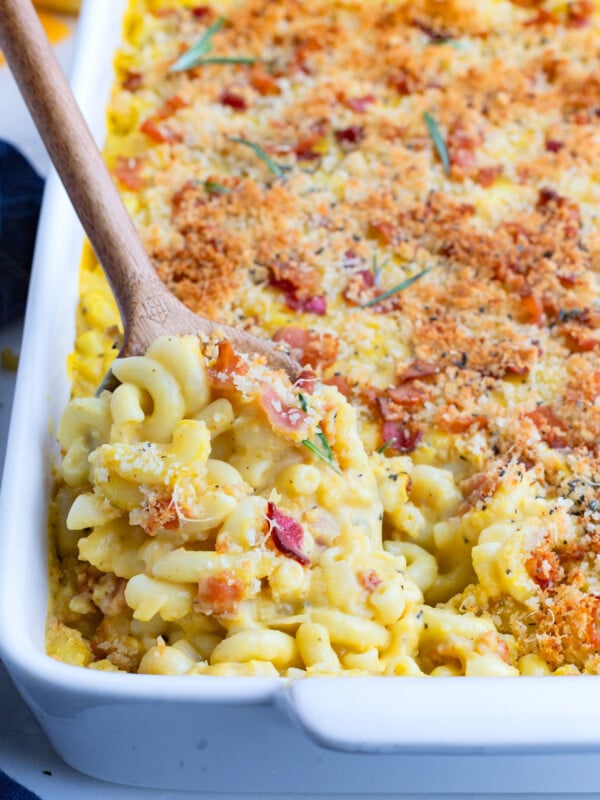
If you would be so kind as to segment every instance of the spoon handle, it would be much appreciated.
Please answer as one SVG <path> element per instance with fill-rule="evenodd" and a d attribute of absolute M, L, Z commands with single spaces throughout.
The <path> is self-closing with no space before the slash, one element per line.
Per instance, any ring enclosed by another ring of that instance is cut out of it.
<path fill-rule="evenodd" d="M 30 0 L 0 0 L 0 46 L 51 158 L 117 298 L 126 333 L 134 314 L 138 293 L 148 294 L 148 283 L 160 293 L 162 287 L 77 104 Z"/>
<path fill-rule="evenodd" d="M 251 336 L 242 330 L 219 324 L 190 311 L 171 294 L 158 277 L 84 120 L 45 34 L 30 0 L 0 0 L 0 44 L 38 130 L 107 277 L 117 301 L 125 331 L 125 339 L 121 355 L 142 354 L 156 337 L 165 333 L 211 334 L 217 332 L 243 352 L 262 355 L 273 368 L 286 370 L 293 380 L 300 372 L 299 366 L 287 353 L 275 348 L 272 342 Z"/>

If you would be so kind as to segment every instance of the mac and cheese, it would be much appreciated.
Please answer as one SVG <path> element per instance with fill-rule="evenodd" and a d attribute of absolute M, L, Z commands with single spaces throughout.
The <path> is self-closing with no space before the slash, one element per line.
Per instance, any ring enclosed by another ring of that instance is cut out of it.
<path fill-rule="evenodd" d="M 307 369 L 298 386 L 229 351 L 226 344 L 174 337 L 156 341 L 145 357 L 116 360 L 117 391 L 93 397 L 122 340 L 116 308 L 91 252 L 84 254 L 76 347 L 70 361 L 75 396 L 58 430 L 64 456 L 52 509 L 53 587 L 47 650 L 59 659 L 96 668 L 171 674 L 301 675 L 310 674 L 441 675 L 575 674 L 600 672 L 600 392 L 598 274 L 600 259 L 600 15 L 597 2 L 474 0 L 305 0 L 298 2 L 259 0 L 130 0 L 110 107 L 106 158 L 161 279 L 192 309 L 286 344 Z"/>

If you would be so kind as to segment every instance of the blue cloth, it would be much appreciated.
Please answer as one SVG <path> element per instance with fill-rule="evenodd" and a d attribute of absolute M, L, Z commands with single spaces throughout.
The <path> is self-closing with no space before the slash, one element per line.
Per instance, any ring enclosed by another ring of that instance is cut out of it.
<path fill-rule="evenodd" d="M 43 181 L 26 160 L 12 145 L 0 140 L 0 326 L 15 320 L 23 315 L 28 288 L 30 271 L 43 188 Z"/>
<path fill-rule="evenodd" d="M 39 796 L 35 794 L 20 784 L 19 784 L 12 779 L 1 770 L 0 771 L 0 800 L 40 800 Z"/>

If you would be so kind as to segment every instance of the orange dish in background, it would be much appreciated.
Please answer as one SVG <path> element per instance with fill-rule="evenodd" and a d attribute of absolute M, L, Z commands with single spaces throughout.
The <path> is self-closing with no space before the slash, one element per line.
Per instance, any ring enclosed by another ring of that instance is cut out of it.
<path fill-rule="evenodd" d="M 35 0 L 33 4 L 37 7 L 61 13 L 75 14 L 79 12 L 81 1 L 79 0 Z"/>
<path fill-rule="evenodd" d="M 70 36 L 71 28 L 67 22 L 54 14 L 48 13 L 44 11 L 39 11 L 39 16 L 45 31 L 51 43 L 55 44 Z M 46 2 L 37 2 L 33 5 L 40 8 L 45 8 L 67 13 L 77 13 L 80 4 L 78 0 L 56 0 L 56 2 L 49 0 Z M 0 67 L 5 63 L 1 50 L 0 53 Z"/>

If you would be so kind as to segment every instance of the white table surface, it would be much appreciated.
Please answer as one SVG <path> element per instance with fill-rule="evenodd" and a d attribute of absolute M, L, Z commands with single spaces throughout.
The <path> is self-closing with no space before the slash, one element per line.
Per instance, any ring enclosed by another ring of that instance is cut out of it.
<path fill-rule="evenodd" d="M 0 663 L 0 768 L 38 794 L 44 800 L 105 800 L 109 798 L 117 800 L 154 800 L 171 798 L 175 800 L 243 797 L 249 800 L 264 796 L 250 793 L 242 795 L 210 794 L 199 792 L 167 792 L 163 790 L 140 789 L 109 784 L 80 774 L 62 762 L 52 749 L 38 725 L 14 688 L 5 670 Z M 0 137 L 14 143 L 43 175 L 48 171 L 48 160 L 8 71 L 5 66 L 0 71 Z M 573 778 L 568 787 L 573 794 L 536 794 L 536 786 L 531 786 L 531 794 L 411 794 L 393 795 L 408 800 L 432 800 L 437 797 L 452 800 L 468 797 L 476 797 L 482 800 L 504 797 L 515 798 L 552 797 L 558 800 L 591 800 L 600 798 L 600 755 L 597 759 L 598 793 L 578 793 L 578 768 L 577 756 L 573 761 Z M 0 369 L 0 465 L 4 460 L 5 445 L 15 378 L 15 374 Z M 18 353 L 21 336 L 21 324 L 0 328 L 0 350 L 8 346 Z M 323 794 L 293 794 L 293 775 L 288 800 L 320 799 L 334 796 L 338 800 L 359 795 Z M 68 68 L 73 50 L 72 38 L 56 47 L 63 67 Z M 366 800 L 393 797 L 388 795 L 370 795 Z M 323 791 L 335 791 L 335 787 L 323 787 Z M 511 764 L 505 760 L 504 769 L 510 770 Z"/>

